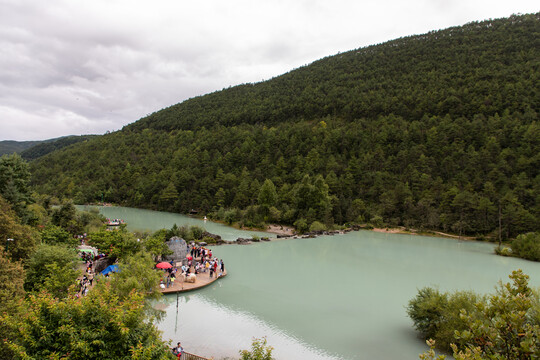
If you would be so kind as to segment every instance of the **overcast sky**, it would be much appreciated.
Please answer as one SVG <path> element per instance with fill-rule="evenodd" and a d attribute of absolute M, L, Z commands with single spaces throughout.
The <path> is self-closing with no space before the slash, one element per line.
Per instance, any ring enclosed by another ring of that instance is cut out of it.
<path fill-rule="evenodd" d="M 417 34 L 478 20 L 503 17 L 516 13 L 532 13 L 540 10 L 537 0 L 274 0 L 270 1 L 228 0 L 157 0 L 149 1 L 127 0 L 0 0 L 0 140 L 39 140 L 67 135 L 98 134 L 116 130 L 150 113 L 192 97 L 242 83 L 266 80 L 326 56 L 408 35 Z"/>

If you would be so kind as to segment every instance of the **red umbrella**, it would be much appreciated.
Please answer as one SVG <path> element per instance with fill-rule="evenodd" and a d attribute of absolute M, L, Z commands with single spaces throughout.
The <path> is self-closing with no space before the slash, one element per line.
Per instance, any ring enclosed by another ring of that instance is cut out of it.
<path fill-rule="evenodd" d="M 172 265 L 170 263 L 166 262 L 161 262 L 157 264 L 156 267 L 160 269 L 165 269 L 172 268 Z"/>

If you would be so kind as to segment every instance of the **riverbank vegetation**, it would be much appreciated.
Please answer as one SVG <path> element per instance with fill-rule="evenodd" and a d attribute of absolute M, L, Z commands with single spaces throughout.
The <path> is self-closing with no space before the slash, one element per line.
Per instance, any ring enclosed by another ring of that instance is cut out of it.
<path fill-rule="evenodd" d="M 211 214 L 224 222 L 256 227 L 271 223 L 297 226 L 301 230 L 309 229 L 315 221 L 328 228 L 348 223 L 378 223 L 382 225 L 434 230 L 489 239 L 508 239 L 527 232 L 540 230 L 540 182 L 539 71 L 540 46 L 536 46 L 540 27 L 539 13 L 481 22 L 399 39 L 325 58 L 265 82 L 241 85 L 189 100 L 157 112 L 134 123 L 117 132 L 93 138 L 43 156 L 31 163 L 32 181 L 40 193 L 87 203 L 103 201 L 136 207 L 187 213 Z"/>
<path fill-rule="evenodd" d="M 432 339 L 439 348 L 452 353 L 456 359 L 468 360 L 495 359 L 534 359 L 540 357 L 540 298 L 538 290 L 534 290 L 527 285 L 529 277 L 519 269 L 510 275 L 511 282 L 504 284 L 500 282 L 494 294 L 486 296 L 464 291 L 444 293 L 429 287 L 420 289 L 417 296 L 408 303 L 407 312 L 417 330 L 427 339 Z M 426 358 L 436 358 L 433 351 L 422 356 Z"/>
<path fill-rule="evenodd" d="M 158 360 L 174 358 L 153 322 L 161 315 L 150 306 L 149 300 L 161 295 L 158 286 L 160 274 L 153 270 L 154 262 L 149 254 L 138 252 L 141 245 L 133 234 L 124 236 L 120 230 L 107 232 L 116 239 L 119 233 L 123 241 L 107 243 L 107 250 L 122 249 L 119 265 L 122 273 L 108 279 L 102 278 L 86 296 L 77 297 L 76 279 L 81 276 L 80 261 L 77 257 L 76 247 L 80 242 L 75 236 L 83 233 L 96 234 L 96 243 L 106 238 L 98 228 L 103 228 L 104 219 L 96 212 L 77 212 L 71 202 L 52 208 L 47 198 L 33 195 L 28 184 L 29 174 L 26 163 L 19 156 L 5 156 L 0 159 L 0 235 L 2 241 L 0 253 L 0 359 L 28 359 L 33 358 L 62 359 L 100 359 L 105 358 L 154 359 Z"/>

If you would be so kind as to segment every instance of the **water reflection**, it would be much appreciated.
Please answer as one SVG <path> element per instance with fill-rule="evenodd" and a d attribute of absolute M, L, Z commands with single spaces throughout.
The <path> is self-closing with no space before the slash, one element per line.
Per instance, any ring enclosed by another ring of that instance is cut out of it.
<path fill-rule="evenodd" d="M 337 360 L 344 358 L 326 353 L 322 350 L 309 345 L 269 323 L 260 319 L 254 314 L 231 308 L 199 294 L 191 295 L 169 295 L 162 301 L 168 305 L 165 309 L 167 314 L 164 321 L 159 324 L 159 328 L 164 332 L 164 338 L 172 343 L 180 341 L 185 345 L 186 351 L 218 359 L 228 357 L 237 359 L 241 349 L 250 349 L 252 337 L 266 337 L 270 345 L 280 344 L 274 351 L 275 357 L 279 359 L 321 359 Z M 178 297 L 178 307 L 176 305 Z"/>

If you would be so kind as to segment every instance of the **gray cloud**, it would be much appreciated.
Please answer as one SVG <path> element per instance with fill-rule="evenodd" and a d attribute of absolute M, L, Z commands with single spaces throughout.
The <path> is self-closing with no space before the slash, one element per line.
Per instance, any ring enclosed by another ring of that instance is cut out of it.
<path fill-rule="evenodd" d="M 161 0 L 156 2 L 132 0 L 100 0 L 88 1 L 54 0 L 39 2 L 27 0 L 0 0 L 0 139 L 30 140 L 50 138 L 70 134 L 99 133 L 115 130 L 148 114 L 186 99 L 236 84 L 259 81 L 273 77 L 328 55 L 404 36 L 488 18 L 508 16 L 513 13 L 538 11 L 533 0 L 491 1 L 488 6 L 481 0 L 458 0 L 450 1 L 414 0 L 406 2 L 394 0 L 368 0 L 360 2 L 349 0 L 322 1 L 292 0 L 259 1 L 239 0 L 224 1 L 218 0 L 199 1 Z"/>

